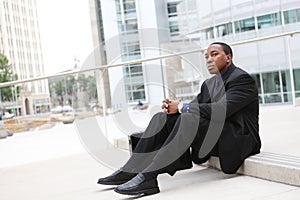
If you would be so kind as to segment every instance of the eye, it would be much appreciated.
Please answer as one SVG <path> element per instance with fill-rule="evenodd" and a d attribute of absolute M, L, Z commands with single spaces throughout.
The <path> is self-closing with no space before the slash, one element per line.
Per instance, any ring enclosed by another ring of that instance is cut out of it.
<path fill-rule="evenodd" d="M 218 53 L 214 52 L 214 54 L 213 52 L 211 56 L 214 57 L 218 55 Z"/>

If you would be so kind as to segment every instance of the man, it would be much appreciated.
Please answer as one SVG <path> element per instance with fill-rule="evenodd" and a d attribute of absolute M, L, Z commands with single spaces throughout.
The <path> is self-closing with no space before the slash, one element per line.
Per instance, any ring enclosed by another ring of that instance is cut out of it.
<path fill-rule="evenodd" d="M 98 180 L 98 184 L 113 185 L 120 185 L 114 190 L 119 193 L 130 195 L 137 195 L 144 194 L 148 195 L 158 193 L 159 189 L 157 181 L 157 176 L 162 173 L 168 173 L 173 176 L 178 170 L 188 169 L 192 167 L 192 162 L 199 164 L 207 161 L 212 156 L 219 156 L 222 172 L 230 174 L 235 173 L 243 162 L 248 156 L 260 153 L 261 143 L 259 135 L 258 118 L 259 111 L 258 96 L 258 91 L 255 82 L 248 73 L 237 67 L 232 62 L 233 53 L 230 46 L 224 43 L 216 42 L 209 45 L 205 55 L 207 66 L 209 73 L 216 75 L 211 78 L 206 80 L 201 87 L 201 91 L 196 98 L 188 104 L 182 104 L 179 100 L 164 99 L 162 107 L 164 111 L 153 116 L 148 126 L 139 142 L 134 149 L 133 154 L 125 165 L 110 176 Z"/>

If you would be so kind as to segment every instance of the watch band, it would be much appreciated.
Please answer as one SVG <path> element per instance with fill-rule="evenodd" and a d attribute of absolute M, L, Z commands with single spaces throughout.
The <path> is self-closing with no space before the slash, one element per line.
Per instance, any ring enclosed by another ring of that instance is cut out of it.
<path fill-rule="evenodd" d="M 178 112 L 180 113 L 184 113 L 189 112 L 189 103 L 184 103 L 180 102 L 178 105 Z"/>

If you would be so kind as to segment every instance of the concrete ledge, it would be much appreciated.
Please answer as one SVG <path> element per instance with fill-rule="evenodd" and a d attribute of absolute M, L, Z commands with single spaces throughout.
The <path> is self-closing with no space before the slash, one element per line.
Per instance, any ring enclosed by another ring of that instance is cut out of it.
<path fill-rule="evenodd" d="M 298 186 L 300 186 L 300 157 L 263 152 L 257 155 L 252 156 L 246 159 L 243 164 L 240 168 L 237 173 L 240 174 L 246 175 L 277 182 Z M 208 166 L 219 169 L 220 171 L 220 166 L 218 157 L 212 157 L 207 163 Z"/>
<path fill-rule="evenodd" d="M 291 185 L 300 186 L 300 157 L 264 152 L 250 157 L 245 160 L 243 164 L 240 168 L 237 173 L 245 175 L 259 178 L 271 181 L 283 183 Z M 126 150 L 130 150 L 130 145 L 127 137 L 122 138 L 118 138 L 113 141 L 114 147 Z M 219 157 L 211 157 L 209 161 L 203 164 L 206 166 L 219 169 L 220 171 Z"/>

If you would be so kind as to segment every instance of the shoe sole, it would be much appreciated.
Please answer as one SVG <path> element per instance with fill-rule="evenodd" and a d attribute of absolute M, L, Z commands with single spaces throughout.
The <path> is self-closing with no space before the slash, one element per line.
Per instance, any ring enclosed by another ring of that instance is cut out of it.
<path fill-rule="evenodd" d="M 143 195 L 141 194 L 147 195 L 151 195 L 156 194 L 160 192 L 159 188 L 149 188 L 151 189 L 146 189 L 138 191 L 127 191 L 117 190 L 115 189 L 114 191 L 120 194 L 129 195 Z"/>
<path fill-rule="evenodd" d="M 129 180 L 125 181 L 121 181 L 115 182 L 97 182 L 97 184 L 104 185 L 120 185 L 125 183 Z"/>

